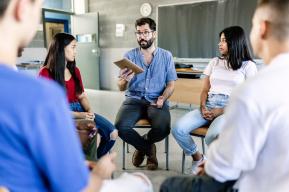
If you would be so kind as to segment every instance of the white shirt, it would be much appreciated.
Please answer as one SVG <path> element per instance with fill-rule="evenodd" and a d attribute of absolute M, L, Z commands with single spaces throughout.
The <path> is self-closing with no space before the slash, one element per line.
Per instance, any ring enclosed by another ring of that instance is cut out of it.
<path fill-rule="evenodd" d="M 254 76 L 257 72 L 257 69 L 255 63 L 251 61 L 247 61 L 243 62 L 242 66 L 238 70 L 234 70 L 230 68 L 228 68 L 226 59 L 221 59 L 217 57 L 211 60 L 204 71 L 205 75 L 209 76 L 210 80 L 210 84 L 211 86 L 209 92 L 209 93 L 230 95 L 232 91 L 236 86 L 241 84 L 245 80 L 250 77 Z"/>
<path fill-rule="evenodd" d="M 219 138 L 210 145 L 208 152 L 208 160 L 205 166 L 206 173 L 221 182 L 238 179 L 235 187 L 239 188 L 239 192 L 280 192 L 289 191 L 289 98 L 289 53 L 277 56 L 271 63 L 260 71 L 255 77 L 247 81 L 233 93 L 225 115 L 225 124 Z"/>
<path fill-rule="evenodd" d="M 115 179 L 111 180 L 104 180 L 102 185 L 101 188 L 100 192 L 148 192 L 153 192 L 153 187 L 151 182 L 148 177 L 144 174 L 140 172 L 128 173 L 124 172 L 122 175 Z"/>

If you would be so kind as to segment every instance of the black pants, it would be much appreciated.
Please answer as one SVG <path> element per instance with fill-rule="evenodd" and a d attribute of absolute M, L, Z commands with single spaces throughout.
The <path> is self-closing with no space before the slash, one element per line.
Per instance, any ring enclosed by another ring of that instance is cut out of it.
<path fill-rule="evenodd" d="M 170 116 L 169 107 L 166 105 L 159 109 L 149 104 L 151 103 L 143 99 L 142 100 L 130 98 L 127 98 L 123 103 L 119 110 L 116 118 L 115 127 L 118 129 L 120 138 L 126 142 L 134 146 L 138 150 L 148 153 L 152 144 L 159 141 L 163 140 L 170 132 Z M 147 135 L 147 141 L 133 129 L 136 122 L 142 118 L 147 118 L 150 122 L 152 126 Z"/>
<path fill-rule="evenodd" d="M 182 176 L 172 177 L 165 180 L 162 184 L 160 188 L 160 192 L 174 192 L 178 191 L 179 192 L 237 192 L 237 190 L 232 189 L 233 185 L 234 185 L 235 181 L 230 181 L 222 183 L 217 181 L 211 177 L 207 175 L 203 175 L 205 176 Z"/>

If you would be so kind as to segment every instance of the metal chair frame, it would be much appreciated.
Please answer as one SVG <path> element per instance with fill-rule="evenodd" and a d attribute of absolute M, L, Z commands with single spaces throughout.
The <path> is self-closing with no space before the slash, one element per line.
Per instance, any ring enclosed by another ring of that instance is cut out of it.
<path fill-rule="evenodd" d="M 205 153 L 205 144 L 204 139 L 206 135 L 208 127 L 204 126 L 205 127 L 201 127 L 196 129 L 189 134 L 192 136 L 193 136 L 201 138 L 202 142 L 202 150 L 204 155 Z M 182 174 L 184 174 L 185 164 L 185 156 L 186 156 L 184 151 L 183 149 L 182 156 Z"/>

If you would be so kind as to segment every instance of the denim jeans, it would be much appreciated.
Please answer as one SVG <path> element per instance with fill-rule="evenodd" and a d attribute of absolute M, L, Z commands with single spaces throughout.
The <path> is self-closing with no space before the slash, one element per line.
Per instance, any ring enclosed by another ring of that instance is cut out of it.
<path fill-rule="evenodd" d="M 121 139 L 128 143 L 132 145 L 138 150 L 143 151 L 148 154 L 153 143 L 158 142 L 164 139 L 170 132 L 170 115 L 169 108 L 166 104 L 161 108 L 157 108 L 153 106 L 145 99 L 141 99 L 127 98 L 123 103 L 119 110 L 116 118 L 115 125 L 119 132 Z M 152 128 L 148 131 L 147 135 L 147 139 L 144 139 L 137 131 L 133 129 L 137 121 L 142 118 L 149 118 Z"/>
<path fill-rule="evenodd" d="M 205 140 L 206 144 L 209 145 L 218 135 L 221 131 L 221 129 L 223 122 L 223 115 L 218 116 L 212 121 L 207 120 L 203 118 L 200 109 L 196 109 L 186 114 L 178 120 L 175 124 L 172 129 L 172 133 L 174 137 L 183 150 L 184 150 L 185 154 L 190 155 L 194 154 L 198 151 L 197 146 L 191 137 L 190 132 L 202 126 L 210 124 Z M 209 110 L 215 108 L 224 108 L 228 102 L 229 96 L 221 94 L 210 94 L 206 102 L 206 106 Z"/>
<path fill-rule="evenodd" d="M 114 125 L 111 123 L 106 119 L 100 115 L 96 114 L 95 113 L 95 118 L 94 120 L 98 129 L 98 133 L 100 134 L 101 138 L 100 143 L 97 149 L 97 158 L 99 158 L 104 155 L 108 153 L 113 146 L 115 142 L 115 140 L 111 140 L 110 137 L 111 131 L 112 133 L 115 129 Z M 80 112 L 84 112 L 84 110 L 78 101 L 74 103 L 70 103 L 70 107 L 72 111 Z M 88 148 L 86 151 L 85 149 L 85 153 L 91 152 L 90 148 L 89 150 Z M 92 147 L 95 145 L 89 145 Z"/>

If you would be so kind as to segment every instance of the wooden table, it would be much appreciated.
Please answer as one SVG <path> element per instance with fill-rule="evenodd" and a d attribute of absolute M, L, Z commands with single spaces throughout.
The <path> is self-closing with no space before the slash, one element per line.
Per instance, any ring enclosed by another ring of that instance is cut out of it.
<path fill-rule="evenodd" d="M 169 101 L 175 102 L 176 104 L 181 103 L 192 105 L 192 104 L 197 105 L 199 105 L 200 101 L 200 94 L 202 90 L 203 86 L 203 80 L 201 79 L 191 79 L 179 78 L 175 83 L 175 88 L 174 92 L 170 98 L 169 97 Z"/>
<path fill-rule="evenodd" d="M 203 73 L 203 72 L 204 71 L 195 69 L 189 68 L 177 68 L 176 70 L 178 78 L 186 78 L 193 79 L 200 78 Z"/>
<path fill-rule="evenodd" d="M 200 75 L 204 72 L 202 70 L 198 70 L 190 68 L 177 68 L 176 70 L 177 74 L 189 74 Z"/>

